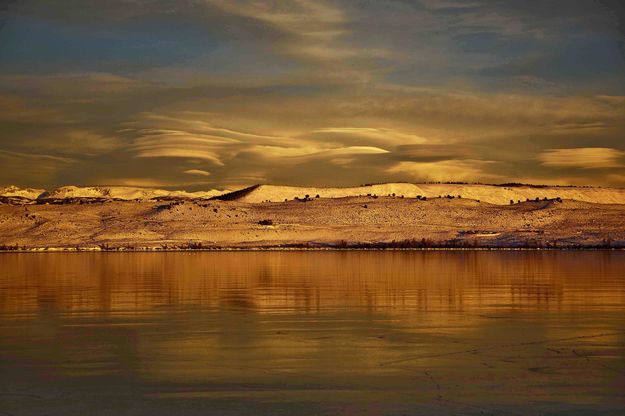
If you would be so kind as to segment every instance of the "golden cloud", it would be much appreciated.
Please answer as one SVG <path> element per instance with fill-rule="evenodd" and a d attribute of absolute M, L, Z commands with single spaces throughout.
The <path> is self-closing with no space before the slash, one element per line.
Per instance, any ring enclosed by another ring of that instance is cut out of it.
<path fill-rule="evenodd" d="M 492 161 L 476 160 L 446 160 L 434 162 L 418 162 L 402 161 L 387 169 L 386 173 L 404 176 L 419 181 L 433 181 L 437 182 L 454 181 L 494 181 L 501 180 L 503 176 L 487 172 L 486 169 L 496 163 Z"/>
<path fill-rule="evenodd" d="M 553 167 L 568 167 L 586 169 L 615 168 L 625 167 L 625 165 L 622 160 L 625 155 L 625 152 L 611 148 L 571 148 L 569 149 L 549 149 L 540 154 L 538 158 L 543 165 Z"/>
<path fill-rule="evenodd" d="M 183 173 L 191 175 L 206 176 L 210 176 L 210 172 L 204 170 L 196 169 L 191 169 L 183 171 Z"/>
<path fill-rule="evenodd" d="M 394 147 L 399 145 L 420 144 L 426 143 L 427 139 L 417 135 L 405 133 L 394 129 L 384 128 L 348 127 L 336 127 L 332 128 L 321 128 L 303 136 L 311 139 L 324 140 L 342 144 L 370 144 L 381 147 Z"/>

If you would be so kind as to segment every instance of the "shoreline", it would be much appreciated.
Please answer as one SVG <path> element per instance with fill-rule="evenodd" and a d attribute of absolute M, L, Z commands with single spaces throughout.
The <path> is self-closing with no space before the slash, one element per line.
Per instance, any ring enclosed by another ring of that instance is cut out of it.
<path fill-rule="evenodd" d="M 330 252 L 340 252 L 351 251 L 362 252 L 417 251 L 625 251 L 625 247 L 448 247 L 406 248 L 390 247 L 386 248 L 344 247 L 225 247 L 199 248 L 169 248 L 165 249 L 145 247 L 139 248 L 120 248 L 103 250 L 103 249 L 91 247 L 77 248 L 49 247 L 37 247 L 33 248 L 23 248 L 12 250 L 0 250 L 0 254 L 21 253 L 158 253 L 181 252 L 303 252 L 307 251 Z"/>

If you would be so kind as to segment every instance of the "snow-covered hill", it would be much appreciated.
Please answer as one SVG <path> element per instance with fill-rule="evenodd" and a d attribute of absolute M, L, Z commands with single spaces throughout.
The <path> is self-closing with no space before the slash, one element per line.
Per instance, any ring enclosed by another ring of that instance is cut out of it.
<path fill-rule="evenodd" d="M 508 204 L 512 201 L 525 201 L 526 199 L 545 198 L 553 199 L 558 197 L 565 199 L 594 203 L 613 204 L 625 204 L 625 189 L 617 188 L 610 188 L 535 186 L 512 186 L 461 184 L 422 184 L 400 183 L 387 183 L 355 187 L 342 188 L 300 187 L 268 185 L 260 185 L 247 192 L 241 192 L 242 196 L 236 199 L 242 202 L 257 203 L 268 201 L 279 202 L 296 198 L 303 198 L 307 195 L 312 198 L 318 195 L 322 198 L 337 198 L 351 196 L 364 196 L 369 195 L 385 196 L 392 195 L 413 198 L 419 195 L 431 198 L 449 195 L 501 205 Z"/>
<path fill-rule="evenodd" d="M 128 187 L 87 187 L 65 186 L 55 189 L 49 192 L 43 189 L 22 189 L 15 186 L 11 186 L 4 188 L 0 188 L 0 196 L 11 197 L 18 197 L 27 198 L 32 200 L 45 198 L 58 199 L 81 198 L 106 198 L 128 200 L 142 199 L 143 200 L 158 197 L 187 198 L 209 198 L 223 193 L 228 191 L 213 190 L 193 192 L 181 191 L 171 191 L 159 189 Z"/>

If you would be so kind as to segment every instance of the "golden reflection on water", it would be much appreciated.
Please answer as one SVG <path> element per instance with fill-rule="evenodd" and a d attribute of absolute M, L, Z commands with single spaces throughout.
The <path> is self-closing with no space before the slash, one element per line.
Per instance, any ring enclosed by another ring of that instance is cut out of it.
<path fill-rule="evenodd" d="M 234 252 L 212 253 L 29 253 L 0 255 L 0 414 L 205 414 L 208 408 L 216 414 L 317 415 L 354 414 L 564 414 L 600 411 L 620 415 L 625 409 L 625 252 L 439 252 Z"/>
<path fill-rule="evenodd" d="M 625 268 L 625 253 L 601 252 L 564 253 L 560 252 L 315 252 L 228 252 L 224 253 L 18 254 L 0 256 L 0 312 L 26 315 L 40 311 L 70 312 L 74 311 L 123 312 L 143 311 L 161 307 L 181 305 L 220 309 L 233 308 L 258 313 L 316 312 L 331 309 L 364 308 L 389 312 L 405 310 L 432 310 L 459 311 L 481 309 L 552 309 L 599 308 L 606 305 L 624 304 L 625 292 L 622 275 Z"/>

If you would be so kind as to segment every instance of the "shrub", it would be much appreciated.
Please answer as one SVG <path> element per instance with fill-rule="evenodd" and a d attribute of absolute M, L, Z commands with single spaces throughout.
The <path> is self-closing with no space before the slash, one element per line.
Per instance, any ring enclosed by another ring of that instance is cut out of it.
<path fill-rule="evenodd" d="M 512 200 L 510 200 L 510 205 L 513 205 L 514 203 L 514 201 Z"/>
<path fill-rule="evenodd" d="M 273 225 L 273 221 L 270 219 L 265 219 L 258 221 L 258 225 L 269 226 Z"/>

